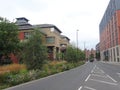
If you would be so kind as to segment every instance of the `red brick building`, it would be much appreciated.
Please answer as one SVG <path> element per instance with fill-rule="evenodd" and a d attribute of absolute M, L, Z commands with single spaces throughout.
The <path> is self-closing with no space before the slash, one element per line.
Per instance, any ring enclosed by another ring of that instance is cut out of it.
<path fill-rule="evenodd" d="M 94 50 L 93 48 L 90 50 L 85 49 L 85 54 L 86 60 L 90 60 L 91 58 L 91 56 L 92 54 L 94 59 L 96 56 L 96 50 Z"/>
<path fill-rule="evenodd" d="M 101 60 L 105 60 L 110 61 L 119 62 L 120 60 L 120 0 L 110 0 L 110 1 L 106 10 L 102 19 L 100 23 L 100 48 Z"/>

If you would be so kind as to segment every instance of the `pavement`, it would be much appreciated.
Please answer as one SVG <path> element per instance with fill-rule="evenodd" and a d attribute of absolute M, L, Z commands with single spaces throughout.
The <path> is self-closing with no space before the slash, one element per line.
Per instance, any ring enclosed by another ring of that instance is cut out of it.
<path fill-rule="evenodd" d="M 116 65 L 120 65 L 120 62 L 116 62 L 106 61 L 100 61 L 103 63 L 111 64 Z"/>

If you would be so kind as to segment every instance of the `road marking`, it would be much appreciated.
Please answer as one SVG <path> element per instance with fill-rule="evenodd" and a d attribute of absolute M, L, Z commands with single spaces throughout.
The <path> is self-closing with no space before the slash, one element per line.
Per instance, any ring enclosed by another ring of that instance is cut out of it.
<path fill-rule="evenodd" d="M 92 73 L 106 73 L 98 67 L 96 66 L 91 72 Z M 99 72 L 94 72 L 95 68 L 96 68 L 97 71 L 101 71 Z"/>
<path fill-rule="evenodd" d="M 82 85 L 81 87 L 77 90 L 81 90 L 82 89 Z"/>
<path fill-rule="evenodd" d="M 96 68 L 96 65 L 95 65 L 91 72 L 92 73 L 93 73 L 95 68 Z"/>
<path fill-rule="evenodd" d="M 96 89 L 86 86 L 83 87 L 90 90 L 96 90 Z"/>
<path fill-rule="evenodd" d="M 98 69 L 102 72 L 100 73 L 106 73 L 101 69 L 100 68 Z"/>
<path fill-rule="evenodd" d="M 96 76 L 100 77 L 107 78 L 107 76 L 104 76 L 95 74 L 91 74 L 92 76 Z"/>
<path fill-rule="evenodd" d="M 119 85 L 115 83 L 112 83 L 104 81 L 93 79 L 88 79 L 90 80 L 102 83 L 113 85 Z"/>
<path fill-rule="evenodd" d="M 117 81 L 108 75 L 107 75 L 112 81 L 117 82 Z"/>
<path fill-rule="evenodd" d="M 88 80 L 91 75 L 92 74 L 89 74 L 85 81 L 85 82 L 88 81 Z"/>
<path fill-rule="evenodd" d="M 101 71 L 102 73 L 106 73 L 102 70 Z"/>

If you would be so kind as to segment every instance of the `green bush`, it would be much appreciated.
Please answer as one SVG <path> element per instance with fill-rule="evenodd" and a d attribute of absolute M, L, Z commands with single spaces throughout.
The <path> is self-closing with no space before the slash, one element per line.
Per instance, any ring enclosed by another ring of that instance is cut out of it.
<path fill-rule="evenodd" d="M 33 80 L 39 78 L 40 78 L 40 76 L 41 72 L 37 70 L 32 70 L 28 72 L 29 71 L 23 70 L 21 71 L 20 72 L 16 74 L 12 73 L 6 73 L 2 75 L 0 75 L 0 80 L 1 82 L 0 83 L 3 83 L 10 84 L 10 86 L 17 85 L 21 83 L 22 83 Z"/>
<path fill-rule="evenodd" d="M 65 55 L 65 60 L 68 62 L 72 63 L 76 63 L 82 60 L 85 60 L 85 56 L 84 51 L 83 51 L 72 46 L 68 46 L 70 47 L 67 47 Z"/>
<path fill-rule="evenodd" d="M 70 63 L 67 62 L 57 63 L 56 62 L 51 64 L 50 62 L 46 64 L 45 64 L 42 69 L 42 70 L 37 69 L 35 70 L 30 70 L 30 71 L 23 69 L 21 70 L 17 73 L 8 73 L 10 72 L 0 75 L 0 90 L 2 87 L 2 89 L 7 87 L 16 85 L 27 82 L 33 80 L 48 76 L 53 74 L 68 70 L 76 67 L 80 65 L 84 64 L 84 62 Z"/>
<path fill-rule="evenodd" d="M 35 29 L 34 32 L 32 32 L 29 38 L 26 42 L 23 42 L 23 50 L 21 50 L 21 58 L 22 58 L 21 62 L 25 63 L 27 67 L 29 70 L 36 69 L 41 69 L 43 65 L 44 64 L 46 59 L 47 59 L 47 50 L 46 46 L 43 45 L 43 41 L 42 40 L 43 36 L 40 32 L 40 31 Z"/>
<path fill-rule="evenodd" d="M 0 77 L 0 83 L 6 83 L 6 81 L 9 77 L 10 73 L 4 73 L 6 74 L 1 74 Z"/>
<path fill-rule="evenodd" d="M 2 89 L 7 88 L 11 86 L 8 84 L 0 84 L 0 90 L 4 90 Z"/>

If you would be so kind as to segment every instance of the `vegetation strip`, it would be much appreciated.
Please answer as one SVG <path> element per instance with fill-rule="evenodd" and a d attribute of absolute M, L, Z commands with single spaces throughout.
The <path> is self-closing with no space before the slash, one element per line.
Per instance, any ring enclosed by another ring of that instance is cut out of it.
<path fill-rule="evenodd" d="M 80 65 L 83 65 L 84 63 L 85 62 L 73 63 L 68 63 L 64 61 L 60 62 L 61 61 L 57 62 L 51 62 L 47 64 L 46 64 L 42 67 L 45 69 L 41 70 L 31 70 L 29 71 L 22 67 L 18 72 L 17 70 L 19 69 L 16 69 L 16 71 L 10 71 L 12 72 L 5 73 L 1 75 L 0 76 L 0 80 L 2 80 L 0 84 L 0 89 L 8 88 L 9 87 L 24 83 L 30 81 L 38 79 L 49 76 L 50 75 L 51 75 L 61 72 L 74 68 Z M 14 69 L 15 69 L 14 66 L 16 66 L 16 65 L 12 65 Z M 12 68 L 10 69 L 12 70 Z M 18 66 L 19 68 L 19 65 Z"/>

